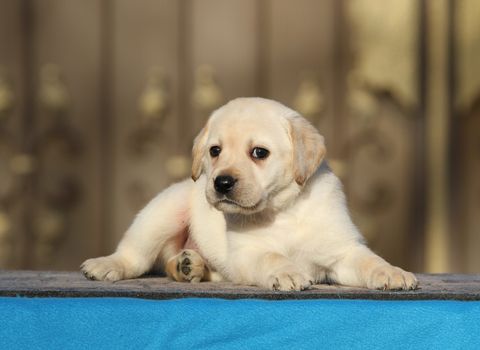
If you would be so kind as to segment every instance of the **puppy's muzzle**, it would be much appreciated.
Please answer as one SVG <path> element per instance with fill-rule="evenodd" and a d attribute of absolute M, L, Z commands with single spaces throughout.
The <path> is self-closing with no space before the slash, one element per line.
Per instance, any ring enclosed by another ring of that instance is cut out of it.
<path fill-rule="evenodd" d="M 215 178 L 214 183 L 214 187 L 217 192 L 224 195 L 228 194 L 234 187 L 237 180 L 231 176 L 227 175 L 220 175 Z"/>

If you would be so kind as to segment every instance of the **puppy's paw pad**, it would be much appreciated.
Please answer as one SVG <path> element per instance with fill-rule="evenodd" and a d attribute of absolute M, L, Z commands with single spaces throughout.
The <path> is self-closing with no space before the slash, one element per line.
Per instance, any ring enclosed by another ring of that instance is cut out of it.
<path fill-rule="evenodd" d="M 188 281 L 193 283 L 200 282 L 204 276 L 205 272 L 205 264 L 203 259 L 195 250 L 186 249 L 179 254 L 177 260 L 177 271 L 179 275 L 183 281 Z"/>
<path fill-rule="evenodd" d="M 392 290 L 412 290 L 417 288 L 418 282 L 414 274 L 405 271 L 397 267 L 388 265 L 386 266 L 382 266 L 374 270 L 368 281 L 367 286 L 369 289 Z"/>
<path fill-rule="evenodd" d="M 124 267 L 116 258 L 109 256 L 108 257 L 104 257 L 89 259 L 84 262 L 81 266 L 81 270 L 86 278 L 92 280 L 102 280 L 114 282 L 123 279 L 124 273 Z"/>

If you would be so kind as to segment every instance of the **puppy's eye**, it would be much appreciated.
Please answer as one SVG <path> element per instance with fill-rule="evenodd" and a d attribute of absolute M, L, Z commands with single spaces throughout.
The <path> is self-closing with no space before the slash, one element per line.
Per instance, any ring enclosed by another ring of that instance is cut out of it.
<path fill-rule="evenodd" d="M 255 147 L 252 151 L 251 156 L 254 158 L 259 159 L 263 159 L 267 158 L 270 152 L 266 149 L 259 147 Z"/>
<path fill-rule="evenodd" d="M 212 146 L 209 151 L 209 152 L 211 156 L 211 157 L 215 157 L 219 156 L 219 155 L 221 152 L 221 148 L 218 146 Z"/>

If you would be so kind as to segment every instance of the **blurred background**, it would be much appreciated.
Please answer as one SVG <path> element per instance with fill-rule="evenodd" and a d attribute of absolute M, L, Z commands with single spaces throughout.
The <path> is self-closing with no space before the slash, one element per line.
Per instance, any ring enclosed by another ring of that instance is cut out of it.
<path fill-rule="evenodd" d="M 170 183 L 189 176 L 191 142 L 212 110 L 237 96 L 260 96 L 276 99 L 298 110 L 321 130 L 327 141 L 328 159 L 345 186 L 352 215 L 372 248 L 389 261 L 417 272 L 480 272 L 480 2 L 475 0 L 143 0 L 0 0 L 0 269 L 76 269 L 85 258 L 111 253 L 138 210 L 153 196 Z"/>

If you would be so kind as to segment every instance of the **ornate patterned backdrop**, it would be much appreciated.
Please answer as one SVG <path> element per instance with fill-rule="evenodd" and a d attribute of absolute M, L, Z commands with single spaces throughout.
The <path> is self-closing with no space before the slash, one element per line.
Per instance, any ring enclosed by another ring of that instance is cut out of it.
<path fill-rule="evenodd" d="M 299 0 L 294 2 L 285 0 L 137 0 L 0 0 L 0 268 L 75 269 L 84 258 L 111 252 L 138 209 L 167 184 L 189 175 L 191 141 L 212 110 L 226 101 L 237 96 L 262 96 L 276 99 L 299 110 L 318 127 L 326 138 L 329 162 L 344 182 L 352 214 L 372 247 L 391 262 L 416 271 L 452 271 L 479 272 L 480 210 L 480 38 L 480 4 L 474 0 Z"/>

